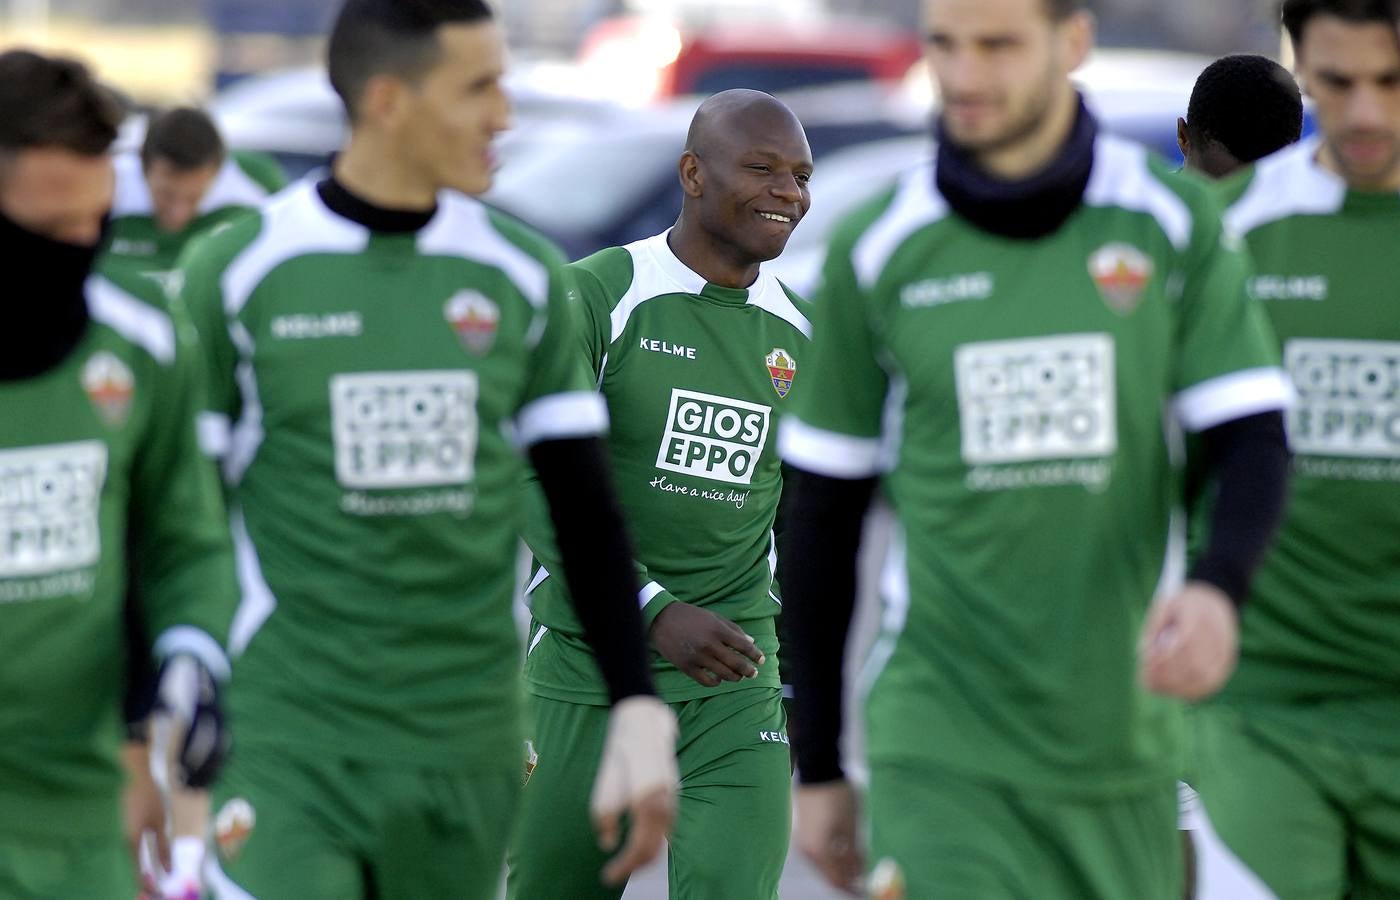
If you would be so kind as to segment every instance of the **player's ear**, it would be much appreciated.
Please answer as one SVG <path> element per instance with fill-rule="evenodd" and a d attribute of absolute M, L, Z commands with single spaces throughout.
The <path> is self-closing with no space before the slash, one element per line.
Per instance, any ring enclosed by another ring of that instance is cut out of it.
<path fill-rule="evenodd" d="M 358 119 L 363 122 L 370 123 L 379 128 L 394 128 L 407 112 L 405 101 L 407 97 L 406 84 L 400 78 L 387 74 L 377 74 L 368 79 L 362 90 L 358 106 Z"/>
<path fill-rule="evenodd" d="M 1178 146 L 1184 158 L 1190 157 L 1190 141 L 1187 126 L 1185 119 L 1179 117 L 1177 123 L 1177 140 Z"/>
<path fill-rule="evenodd" d="M 1065 42 L 1064 46 L 1068 72 L 1074 72 L 1084 65 L 1095 44 L 1097 28 L 1097 19 L 1091 11 L 1080 9 L 1068 15 L 1060 26 Z"/>
<path fill-rule="evenodd" d="M 698 198 L 703 195 L 703 176 L 700 165 L 699 158 L 694 152 L 687 150 L 682 154 L 678 163 L 678 173 L 681 186 L 687 196 Z"/>

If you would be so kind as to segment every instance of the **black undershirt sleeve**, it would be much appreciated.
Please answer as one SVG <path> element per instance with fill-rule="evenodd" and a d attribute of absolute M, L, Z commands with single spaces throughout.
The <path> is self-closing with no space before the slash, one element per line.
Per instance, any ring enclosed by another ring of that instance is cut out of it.
<path fill-rule="evenodd" d="M 1200 432 L 1200 439 L 1210 480 L 1217 486 L 1205 549 L 1192 567 L 1189 578 L 1218 586 L 1240 609 L 1249 593 L 1251 580 L 1284 514 L 1290 459 L 1282 412 L 1267 412 L 1230 421 Z"/>
<path fill-rule="evenodd" d="M 858 550 L 864 519 L 875 485 L 875 479 L 843 480 L 788 468 L 784 490 L 792 493 L 786 516 L 785 540 L 779 546 L 779 571 L 783 573 L 785 631 L 792 641 L 790 652 L 785 647 L 784 667 L 792 669 L 788 679 L 794 686 L 794 707 L 801 729 L 794 742 L 799 776 L 804 783 L 818 783 L 842 778 L 839 742 L 843 724 L 842 687 L 846 641 L 855 604 Z"/>
<path fill-rule="evenodd" d="M 633 695 L 655 693 L 650 676 L 631 545 L 613 487 L 605 446 L 599 438 L 545 440 L 530 447 L 529 455 L 548 503 L 571 600 L 607 685 L 612 703 Z"/>

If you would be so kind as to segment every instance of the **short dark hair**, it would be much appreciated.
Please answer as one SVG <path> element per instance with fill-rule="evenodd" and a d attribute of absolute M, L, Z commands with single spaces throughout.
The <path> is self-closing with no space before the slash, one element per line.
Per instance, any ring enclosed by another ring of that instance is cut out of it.
<path fill-rule="evenodd" d="M 493 18 L 491 8 L 482 0 L 346 0 L 331 31 L 328 49 L 329 79 L 351 118 L 355 117 L 360 97 L 367 82 L 376 75 L 389 74 L 408 79 L 415 79 L 437 62 L 436 29 L 448 24 L 469 24 Z"/>
<path fill-rule="evenodd" d="M 164 160 L 178 170 L 185 171 L 203 168 L 223 161 L 225 154 L 224 142 L 215 124 L 209 115 L 200 109 L 189 107 L 177 107 L 153 116 L 149 122 L 140 153 L 143 168 L 148 168 L 157 160 Z"/>
<path fill-rule="evenodd" d="M 1215 61 L 1199 75 L 1191 96 L 1187 114 L 1187 128 L 1193 142 L 1211 140 L 1219 142 L 1237 159 L 1246 163 L 1258 160 L 1298 140 L 1301 136 L 1303 113 L 1301 92 L 1293 76 L 1278 63 L 1259 55 L 1230 55 Z"/>
<path fill-rule="evenodd" d="M 1293 43 L 1295 50 L 1300 47 L 1307 24 L 1314 16 L 1329 15 L 1354 23 L 1367 23 L 1374 22 L 1395 24 L 1400 21 L 1400 0 L 1281 0 L 1281 20 Z"/>
<path fill-rule="evenodd" d="M 1079 11 L 1089 9 L 1088 0 L 1043 0 L 1052 20 L 1060 21 Z"/>
<path fill-rule="evenodd" d="M 15 50 L 0 54 L 0 153 L 7 154 L 32 147 L 55 146 L 86 155 L 99 155 L 107 152 L 116 138 L 125 113 L 124 105 L 114 92 L 97 81 L 85 65 L 73 59 L 44 56 L 27 50 Z"/>

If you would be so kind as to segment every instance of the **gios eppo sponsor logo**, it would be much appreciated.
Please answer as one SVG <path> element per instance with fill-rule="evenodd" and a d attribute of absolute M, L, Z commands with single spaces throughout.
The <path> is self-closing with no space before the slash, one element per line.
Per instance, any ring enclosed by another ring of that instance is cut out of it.
<path fill-rule="evenodd" d="M 1295 339 L 1287 341 L 1284 351 L 1285 363 L 1297 391 L 1298 401 L 1288 414 L 1289 440 L 1295 453 L 1312 455 L 1400 459 L 1400 342 Z"/>
<path fill-rule="evenodd" d="M 955 363 L 964 462 L 974 466 L 1053 459 L 1103 457 L 1116 451 L 1116 400 L 1113 341 L 1106 334 L 1078 334 L 1039 338 L 965 344 L 956 350 Z"/>
<path fill-rule="evenodd" d="M 759 404 L 676 388 L 672 390 L 667 419 L 656 462 L 658 469 L 734 484 L 749 485 L 765 446 L 770 424 L 771 408 Z"/>
<path fill-rule="evenodd" d="M 0 578 L 46 575 L 91 566 L 99 560 L 101 550 L 99 512 L 101 495 L 106 476 L 108 458 L 106 445 L 92 441 L 0 451 Z"/>
<path fill-rule="evenodd" d="M 472 481 L 479 431 L 477 410 L 478 382 L 476 373 L 462 370 L 348 374 L 332 377 L 330 385 L 337 481 L 344 487 L 354 489 L 387 489 L 466 484 Z"/>

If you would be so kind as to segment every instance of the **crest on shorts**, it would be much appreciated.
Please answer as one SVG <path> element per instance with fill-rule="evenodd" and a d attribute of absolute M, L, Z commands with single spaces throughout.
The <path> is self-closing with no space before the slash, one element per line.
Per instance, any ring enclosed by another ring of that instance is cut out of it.
<path fill-rule="evenodd" d="M 775 347 L 764 359 L 769 372 L 772 384 L 780 399 L 785 398 L 791 389 L 795 375 L 797 363 L 785 349 Z"/>
<path fill-rule="evenodd" d="M 524 782 L 527 784 L 531 776 L 538 765 L 539 757 L 532 740 L 525 740 L 525 749 L 526 751 L 524 773 Z"/>
<path fill-rule="evenodd" d="M 445 318 L 457 334 L 464 347 L 474 354 L 482 355 L 490 350 L 495 340 L 501 317 L 500 309 L 494 302 L 479 292 L 472 290 L 463 290 L 449 298 L 444 307 Z"/>
<path fill-rule="evenodd" d="M 869 880 L 869 897 L 873 900 L 906 900 L 906 883 L 901 867 L 893 858 L 885 857 L 876 864 L 871 873 Z"/>
<path fill-rule="evenodd" d="M 1105 245 L 1090 256 L 1088 263 L 1089 272 L 1106 304 L 1117 313 L 1124 315 L 1132 313 L 1137 307 L 1154 272 L 1154 263 L 1145 253 L 1126 243 L 1115 242 Z"/>
<path fill-rule="evenodd" d="M 235 797 L 226 802 L 220 809 L 215 818 L 214 824 L 215 840 L 220 857 L 227 862 L 231 862 L 237 858 L 250 836 L 256 823 L 255 811 L 249 802 L 241 797 Z"/>
<path fill-rule="evenodd" d="M 103 351 L 96 354 L 87 361 L 81 372 L 81 380 L 85 392 L 103 420 L 110 427 L 119 427 L 124 424 L 129 414 L 134 393 L 134 377 L 131 371 L 120 359 L 110 352 Z"/>

